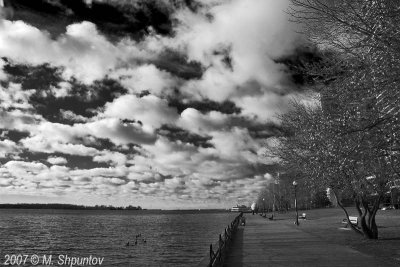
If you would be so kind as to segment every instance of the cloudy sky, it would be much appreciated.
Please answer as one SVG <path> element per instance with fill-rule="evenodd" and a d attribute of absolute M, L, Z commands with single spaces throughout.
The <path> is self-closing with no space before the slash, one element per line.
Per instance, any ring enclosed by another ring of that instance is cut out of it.
<path fill-rule="evenodd" d="M 152 0 L 99 1 L 65 0 L 4 0 L 6 7 L 1 9 L 0 41 L 0 202 L 48 202 L 85 204 L 140 205 L 146 208 L 224 208 L 237 204 L 249 204 L 272 175 L 271 168 L 275 161 L 263 156 L 264 146 L 268 139 L 279 133 L 279 125 L 274 115 L 285 110 L 290 100 L 302 94 L 287 66 L 278 60 L 294 55 L 301 42 L 285 12 L 288 4 L 287 0 Z"/>

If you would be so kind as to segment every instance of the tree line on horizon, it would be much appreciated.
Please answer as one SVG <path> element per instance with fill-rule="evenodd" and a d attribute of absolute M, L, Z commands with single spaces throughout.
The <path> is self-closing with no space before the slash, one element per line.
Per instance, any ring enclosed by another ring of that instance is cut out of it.
<path fill-rule="evenodd" d="M 267 155 L 278 159 L 280 167 L 291 179 L 287 179 L 286 185 L 290 190 L 290 182 L 296 179 L 299 184 L 299 191 L 312 197 L 329 188 L 335 196 L 337 203 L 343 210 L 349 221 L 349 214 L 344 203 L 349 201 L 354 204 L 358 214 L 360 227 L 350 225 L 354 231 L 369 239 L 378 239 L 378 227 L 376 223 L 376 215 L 384 199 L 388 197 L 397 208 L 399 201 L 400 171 L 400 92 L 399 88 L 400 72 L 400 6 L 396 0 L 291 0 L 290 14 L 294 22 L 298 23 L 308 40 L 308 44 L 296 58 L 287 59 L 285 63 L 292 72 L 303 77 L 304 87 L 310 90 L 311 100 L 293 100 L 289 111 L 279 116 L 283 133 L 269 142 Z"/>
<path fill-rule="evenodd" d="M 70 204 L 48 203 L 44 204 L 40 203 L 18 203 L 16 204 L 0 204 L 0 209 L 56 209 L 79 210 L 142 210 L 142 206 L 134 206 L 130 205 L 125 207 L 116 207 L 111 205 L 105 206 L 107 205 L 98 205 L 92 206 L 78 205 Z"/>

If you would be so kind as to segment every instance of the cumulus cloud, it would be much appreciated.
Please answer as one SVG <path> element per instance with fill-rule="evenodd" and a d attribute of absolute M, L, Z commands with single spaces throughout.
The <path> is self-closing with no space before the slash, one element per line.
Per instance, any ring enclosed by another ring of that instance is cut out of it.
<path fill-rule="evenodd" d="M 23 91 L 20 84 L 16 84 L 12 83 L 8 86 L 7 90 L 1 90 L 0 93 L 0 107 L 6 110 L 9 109 L 20 109 L 24 110 L 33 108 L 32 107 L 32 106 L 29 102 L 29 100 L 30 96 L 36 92 L 35 90 L 25 90 Z"/>
<path fill-rule="evenodd" d="M 26 148 L 33 152 L 52 153 L 58 152 L 71 155 L 88 156 L 92 156 L 98 153 L 98 150 L 94 148 L 84 146 L 84 145 L 80 144 L 64 143 L 60 141 L 49 141 L 42 136 L 38 135 L 37 136 L 25 138 L 21 142 Z"/>
<path fill-rule="evenodd" d="M 65 34 L 60 36 L 57 40 L 53 40 L 49 34 L 38 29 L 21 21 L 13 21 L 4 20 L 0 25 L 0 56 L 10 58 L 18 62 L 23 62 L 34 64 L 50 63 L 57 66 L 61 66 L 65 67 L 64 75 L 67 77 L 73 76 L 86 83 L 90 83 L 97 79 L 101 79 L 113 69 L 122 61 L 127 59 L 127 55 L 131 58 L 139 58 L 143 53 L 134 46 L 132 42 L 126 41 L 115 45 L 109 42 L 105 37 L 98 33 L 96 26 L 90 22 L 83 22 L 70 25 L 67 28 Z"/>
<path fill-rule="evenodd" d="M 104 115 L 108 117 L 123 119 L 130 119 L 139 121 L 143 124 L 143 128 L 149 131 L 159 128 L 162 124 L 175 123 L 173 122 L 179 118 L 176 109 L 169 107 L 167 101 L 152 95 L 143 96 L 142 98 L 132 95 L 124 95 L 114 100 L 112 103 L 106 104 Z"/>
<path fill-rule="evenodd" d="M 65 110 L 61 109 L 60 112 L 62 117 L 67 120 L 75 122 L 85 122 L 89 120 L 89 119 L 81 115 L 78 115 L 74 113 L 75 112 L 69 110 Z"/>
<path fill-rule="evenodd" d="M 19 153 L 20 148 L 16 143 L 10 140 L 0 140 L 0 158 L 5 158 L 8 156 L 16 154 L 18 151 Z"/>
<path fill-rule="evenodd" d="M 115 71 L 110 76 L 114 78 L 120 79 L 122 85 L 129 89 L 130 93 L 139 93 L 143 91 L 147 91 L 156 96 L 169 95 L 180 81 L 179 77 L 174 77 L 173 75 L 166 71 L 158 69 L 155 65 L 151 64 L 146 64 L 135 67 L 127 68 L 122 68 Z"/>
<path fill-rule="evenodd" d="M 4 60 L 2 59 L 0 59 L 0 80 L 6 80 L 7 77 L 3 70 L 3 68 L 5 64 Z M 0 17 L 1 19 L 1 15 Z"/>
<path fill-rule="evenodd" d="M 96 137 L 101 138 L 109 139 L 114 143 L 120 145 L 128 144 L 132 143 L 137 144 L 149 144 L 155 142 L 156 138 L 152 131 L 146 131 L 146 128 L 142 128 L 141 124 L 135 123 L 123 123 L 121 119 L 116 118 L 107 118 L 96 121 L 83 124 L 75 124 L 73 128 L 81 133 L 87 133 Z"/>
<path fill-rule="evenodd" d="M 300 39 L 288 21 L 285 11 L 289 0 L 198 0 L 202 3 L 195 8 L 184 5 L 174 9 L 174 35 L 161 35 L 149 28 L 141 40 L 133 40 L 128 37 L 116 40 L 99 32 L 100 27 L 92 22 L 80 21 L 67 26 L 61 34 L 54 36 L 23 21 L 3 20 L 0 24 L 0 56 L 27 67 L 45 63 L 58 67 L 62 77 L 52 83 L 40 84 L 49 77 L 34 80 L 34 88 L 24 88 L 24 79 L 11 79 L 18 71 L 7 65 L 6 59 L 0 59 L 0 129 L 15 132 L 3 136 L 0 142 L 0 156 L 5 164 L 0 165 L 0 194 L 8 190 L 25 195 L 56 196 L 65 195 L 68 200 L 104 205 L 104 199 L 113 204 L 127 204 L 130 200 L 139 205 L 158 208 L 185 207 L 213 207 L 230 206 L 234 202 L 249 203 L 270 177 L 264 177 L 263 166 L 270 163 L 262 155 L 265 136 L 274 135 L 268 124 L 274 121 L 275 114 L 284 111 L 292 98 L 298 98 L 298 94 L 292 92 L 284 66 L 273 61 L 292 52 Z M 96 86 L 101 79 L 113 80 L 113 87 L 106 83 Z M 57 101 L 58 105 L 52 106 L 52 101 Z"/>
<path fill-rule="evenodd" d="M 202 134 L 206 133 L 210 131 L 221 130 L 226 127 L 228 127 L 227 123 L 232 116 L 227 115 L 216 111 L 212 111 L 206 114 L 204 114 L 193 108 L 188 108 L 182 112 L 179 120 L 176 124 L 185 129 L 190 130 L 197 133 Z"/>
<path fill-rule="evenodd" d="M 167 40 L 163 43 L 185 53 L 190 60 L 199 61 L 208 68 L 201 79 L 189 82 L 183 89 L 189 94 L 201 97 L 206 97 L 220 101 L 231 97 L 250 93 L 255 94 L 261 94 L 274 88 L 279 90 L 282 86 L 280 82 L 285 76 L 282 71 L 282 66 L 275 63 L 274 59 L 288 53 L 294 49 L 298 38 L 294 31 L 293 25 L 289 24 L 287 15 L 284 11 L 288 5 L 288 1 L 259 0 L 251 1 L 233 0 L 235 1 L 221 1 L 217 4 L 210 5 L 206 4 L 208 16 L 205 17 L 203 13 L 195 14 L 188 10 L 184 10 L 176 14 L 180 24 L 176 30 L 176 38 Z M 156 41 L 149 41 L 154 47 Z M 160 50 L 164 46 L 160 45 Z"/>
<path fill-rule="evenodd" d="M 63 165 L 67 163 L 68 162 L 66 158 L 62 157 L 50 157 L 46 160 L 50 163 L 54 165 Z"/>
<path fill-rule="evenodd" d="M 126 164 L 127 160 L 127 156 L 124 154 L 117 152 L 105 151 L 103 150 L 97 155 L 93 157 L 93 161 L 98 162 L 110 162 L 111 164 L 118 165 L 122 166 Z"/>
<path fill-rule="evenodd" d="M 42 116 L 35 114 L 24 112 L 18 109 L 13 110 L 9 111 L 0 110 L 0 127 L 4 129 L 12 129 L 21 131 L 25 131 L 29 132 L 32 129 L 43 120 Z"/>
<path fill-rule="evenodd" d="M 292 100 L 299 97 L 295 94 L 278 95 L 273 92 L 267 92 L 260 96 L 246 96 L 238 97 L 233 99 L 236 105 L 242 109 L 242 115 L 246 116 L 260 122 L 277 121 L 276 114 L 284 113 L 289 105 L 290 101 L 294 101 Z"/>

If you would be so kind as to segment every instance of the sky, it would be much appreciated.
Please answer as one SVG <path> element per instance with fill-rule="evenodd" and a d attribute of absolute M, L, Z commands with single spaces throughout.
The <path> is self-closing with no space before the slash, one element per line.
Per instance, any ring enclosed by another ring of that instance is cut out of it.
<path fill-rule="evenodd" d="M 277 114 L 285 112 L 291 100 L 302 97 L 302 91 L 288 68 L 280 59 L 293 56 L 302 44 L 295 25 L 290 24 L 286 12 L 288 0 L 199 0 L 195 1 L 173 0 L 146 1 L 142 0 L 109 1 L 31 0 L 5 0 L 5 7 L 1 9 L 0 37 L 0 203 L 68 203 L 88 205 L 139 205 L 145 208 L 180 209 L 191 208 L 227 208 L 237 204 L 250 204 L 267 182 L 273 179 L 275 159 L 264 156 L 266 143 L 280 132 Z"/>

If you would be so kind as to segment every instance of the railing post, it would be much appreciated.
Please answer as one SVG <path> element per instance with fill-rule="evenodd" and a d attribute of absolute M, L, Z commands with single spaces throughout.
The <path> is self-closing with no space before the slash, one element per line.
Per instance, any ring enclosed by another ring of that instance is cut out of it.
<path fill-rule="evenodd" d="M 223 243 L 222 238 L 220 233 L 219 236 L 219 253 L 218 258 L 219 256 L 219 262 L 221 262 L 222 254 L 222 249 Z"/>
<path fill-rule="evenodd" d="M 213 251 L 212 244 L 210 244 L 210 261 L 209 266 L 211 267 L 213 263 L 213 253 L 214 255 Z"/>
<path fill-rule="evenodd" d="M 233 239 L 235 233 L 240 223 L 240 219 L 243 215 L 241 214 L 237 216 L 236 216 L 234 220 L 224 229 L 224 238 L 222 238 L 222 234 L 219 234 L 219 238 L 218 247 L 217 251 L 214 252 L 212 243 L 210 246 L 209 256 L 210 258 L 208 266 L 212 267 L 216 264 L 222 264 L 223 261 L 226 254 L 228 250 L 227 244 L 231 244 L 230 243 Z"/>
<path fill-rule="evenodd" d="M 225 236 L 225 244 L 227 242 L 228 238 L 227 234 L 227 230 L 226 227 L 224 232 Z"/>

